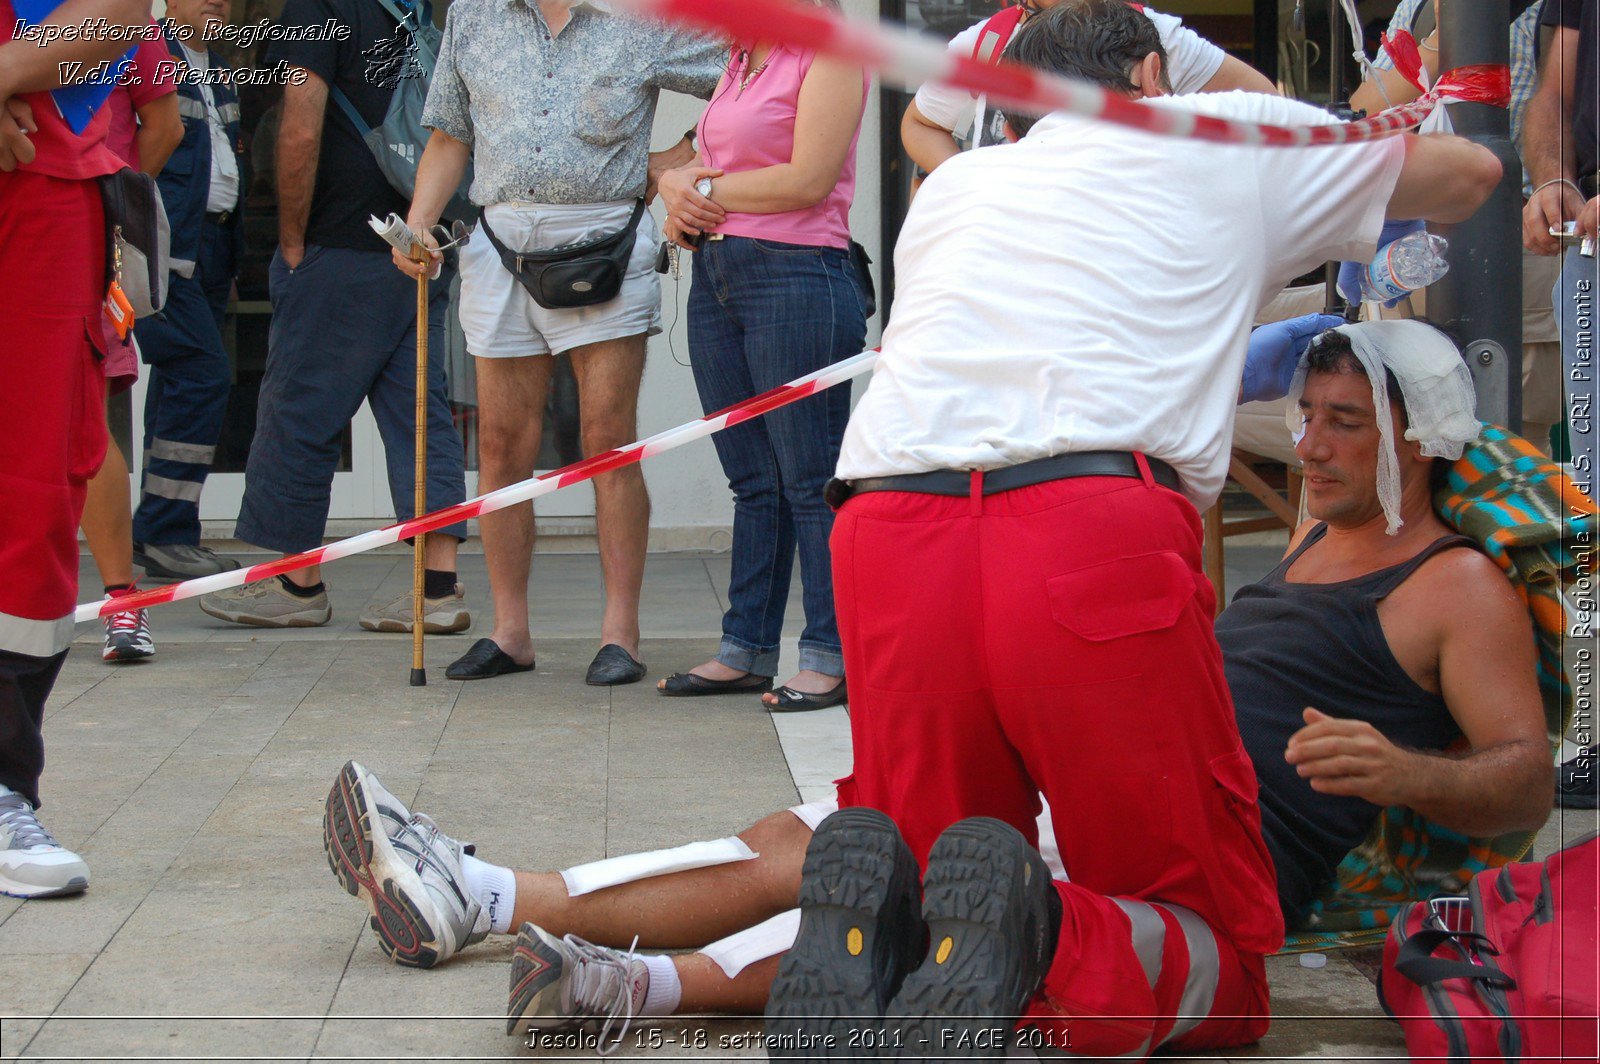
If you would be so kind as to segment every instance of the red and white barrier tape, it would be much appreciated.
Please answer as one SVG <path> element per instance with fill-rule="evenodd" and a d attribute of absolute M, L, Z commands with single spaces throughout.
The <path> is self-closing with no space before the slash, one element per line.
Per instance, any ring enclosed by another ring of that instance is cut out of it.
<path fill-rule="evenodd" d="M 1089 82 L 1057 76 L 1009 62 L 990 64 L 951 51 L 942 43 L 908 29 L 844 18 L 817 6 L 792 0 L 613 0 L 617 3 L 657 17 L 746 41 L 776 41 L 854 61 L 879 72 L 885 80 L 913 88 L 926 81 L 940 81 L 987 96 L 991 104 L 1039 113 L 1060 110 L 1170 136 L 1261 146 L 1312 146 L 1368 141 L 1401 132 L 1421 122 L 1441 101 L 1456 100 L 1504 104 L 1509 94 L 1509 75 L 1504 67 L 1466 67 L 1442 76 L 1433 90 L 1414 101 L 1360 121 L 1311 126 L 1283 126 L 1232 121 L 1166 108 L 1146 107 Z"/>
<path fill-rule="evenodd" d="M 190 598 L 358 554 L 530 500 L 686 444 L 847 381 L 871 370 L 878 358 L 877 350 L 867 351 L 715 413 L 625 446 L 435 512 L 330 544 L 320 548 L 241 569 L 164 586 L 109 600 L 79 604 L 74 621 L 89 621 L 102 616 Z"/>

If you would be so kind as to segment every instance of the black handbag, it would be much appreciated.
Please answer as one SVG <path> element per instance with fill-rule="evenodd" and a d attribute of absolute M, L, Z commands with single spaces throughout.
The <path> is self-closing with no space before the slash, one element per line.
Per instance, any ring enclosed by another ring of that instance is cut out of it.
<path fill-rule="evenodd" d="M 170 231 L 163 203 L 154 178 L 128 167 L 98 179 L 103 202 L 108 280 L 118 283 L 136 317 L 146 317 L 161 311 L 166 301 L 170 262 Z"/>
<path fill-rule="evenodd" d="M 506 266 L 539 305 L 548 309 L 572 309 L 604 303 L 616 297 L 622 285 L 635 244 L 635 233 L 645 211 L 645 200 L 639 199 L 625 227 L 615 233 L 585 242 L 552 249 L 515 252 L 507 248 L 493 232 L 485 215 L 480 222 L 481 229 Z"/>

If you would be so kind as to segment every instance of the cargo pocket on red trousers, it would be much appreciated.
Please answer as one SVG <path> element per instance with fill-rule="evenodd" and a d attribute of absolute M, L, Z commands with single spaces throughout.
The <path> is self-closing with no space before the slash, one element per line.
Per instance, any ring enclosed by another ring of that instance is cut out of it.
<path fill-rule="evenodd" d="M 1176 552 L 1161 551 L 1103 562 L 1050 578 L 1046 583 L 1053 619 L 1086 641 L 1101 642 L 1170 628 L 1177 622 L 1186 604 L 1195 596 L 1194 574 Z"/>
<path fill-rule="evenodd" d="M 1212 758 L 1209 764 L 1223 816 L 1210 857 L 1210 883 L 1218 914 L 1231 939 L 1245 952 L 1270 952 L 1281 946 L 1283 926 L 1278 904 L 1274 866 L 1262 837 L 1258 805 L 1259 784 L 1248 755 L 1242 748 Z M 1222 823 L 1235 830 L 1220 830 Z"/>

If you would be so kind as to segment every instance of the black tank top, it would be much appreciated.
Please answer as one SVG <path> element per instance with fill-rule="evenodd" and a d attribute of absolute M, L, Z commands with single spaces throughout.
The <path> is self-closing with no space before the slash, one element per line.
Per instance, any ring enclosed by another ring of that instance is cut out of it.
<path fill-rule="evenodd" d="M 1215 623 L 1242 740 L 1254 763 L 1261 784 L 1260 805 L 1264 837 L 1276 866 L 1280 900 L 1286 914 L 1298 912 L 1329 879 L 1342 857 L 1365 837 L 1380 809 L 1359 798 L 1318 794 L 1283 757 L 1289 738 L 1303 726 L 1302 709 L 1310 705 L 1334 717 L 1366 720 L 1395 744 L 1416 749 L 1443 749 L 1461 735 L 1441 696 L 1421 688 L 1395 659 L 1379 623 L 1377 605 L 1434 554 L 1475 543 L 1460 534 L 1441 537 L 1408 561 L 1350 580 L 1321 584 L 1289 583 L 1284 576 L 1298 557 L 1326 534 L 1326 524 L 1315 527 L 1299 548 L 1261 581 L 1242 588 Z"/>

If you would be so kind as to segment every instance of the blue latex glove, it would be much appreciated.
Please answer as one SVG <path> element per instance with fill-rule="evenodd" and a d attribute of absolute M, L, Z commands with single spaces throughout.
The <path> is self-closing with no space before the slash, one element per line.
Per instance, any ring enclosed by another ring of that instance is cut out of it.
<path fill-rule="evenodd" d="M 1299 359 L 1313 337 L 1329 329 L 1345 324 L 1344 318 L 1336 315 L 1311 314 L 1257 327 L 1251 334 L 1238 403 L 1274 400 L 1287 395 Z"/>
<path fill-rule="evenodd" d="M 1361 281 L 1370 263 L 1342 262 L 1338 275 L 1337 289 L 1351 305 L 1362 302 Z M 1378 249 L 1412 232 L 1425 230 L 1425 223 L 1421 220 L 1390 220 L 1383 225 L 1377 244 Z M 1401 300 L 1397 299 L 1385 303 L 1385 307 L 1393 307 Z"/>

